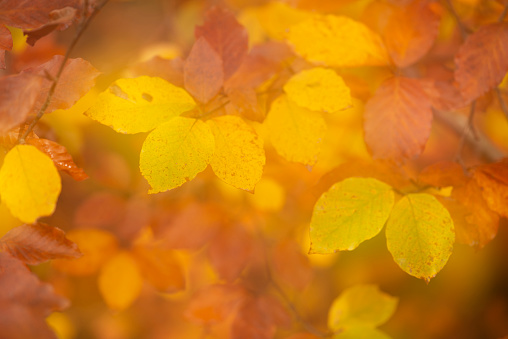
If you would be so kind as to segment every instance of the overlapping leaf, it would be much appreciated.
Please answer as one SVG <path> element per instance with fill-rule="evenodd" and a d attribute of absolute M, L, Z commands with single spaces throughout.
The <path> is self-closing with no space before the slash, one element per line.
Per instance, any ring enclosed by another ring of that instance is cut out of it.
<path fill-rule="evenodd" d="M 6 203 L 12 214 L 25 223 L 32 223 L 42 216 L 51 215 L 55 209 L 57 200 L 61 189 L 61 184 L 60 177 L 51 159 L 40 151 L 35 147 L 30 145 L 18 145 L 9 151 L 5 157 L 3 165 L 0 171 L 0 189 L 2 201 Z"/>
<path fill-rule="evenodd" d="M 311 247 L 309 252 L 322 254 L 331 253 L 342 250 L 353 250 L 362 242 L 371 238 L 379 233 L 387 220 L 394 204 L 394 192 L 390 186 L 375 179 L 350 178 L 334 185 L 320 197 L 315 206 L 310 226 Z"/>
<path fill-rule="evenodd" d="M 474 178 L 481 189 L 483 197 L 487 203 L 490 209 L 496 212 L 503 217 L 508 218 L 508 158 L 507 158 L 495 163 L 479 166 L 474 173 Z"/>
<path fill-rule="evenodd" d="M 0 24 L 0 69 L 4 69 L 5 67 L 5 51 L 10 50 L 12 49 L 13 43 L 10 31 L 4 26 Z"/>
<path fill-rule="evenodd" d="M 79 8 L 79 0 L 3 0 L 0 4 L 0 22 L 15 27 L 26 29 L 33 28 L 37 28 L 45 24 L 51 20 L 50 12 L 67 7 L 72 7 Z"/>
<path fill-rule="evenodd" d="M 328 16 L 316 16 L 290 27 L 288 35 L 288 39 L 298 53 L 311 62 L 319 63 L 323 63 L 329 66 L 336 67 L 378 66 L 390 64 L 389 57 L 385 47 L 381 39 L 377 34 L 361 23 L 344 16 L 326 15 Z"/>
<path fill-rule="evenodd" d="M 386 230 L 387 246 L 395 261 L 404 271 L 413 276 L 423 279 L 428 282 L 443 268 L 452 252 L 455 239 L 454 225 L 449 213 L 439 201 L 431 195 L 423 193 L 421 194 L 410 194 L 400 199 L 394 207 L 387 224 Z"/>
<path fill-rule="evenodd" d="M 365 109 L 365 120 L 364 125 L 366 142 L 375 158 L 386 158 L 398 160 L 418 156 L 423 150 L 430 133 L 431 124 L 433 119 L 430 103 L 421 85 L 417 80 L 401 77 L 394 77 L 385 81 L 378 89 L 374 95 L 367 103 Z"/>

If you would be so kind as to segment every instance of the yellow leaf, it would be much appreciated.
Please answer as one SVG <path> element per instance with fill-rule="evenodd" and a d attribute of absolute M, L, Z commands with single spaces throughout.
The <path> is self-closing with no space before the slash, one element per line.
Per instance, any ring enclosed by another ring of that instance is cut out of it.
<path fill-rule="evenodd" d="M 101 271 L 98 281 L 100 291 L 106 303 L 111 309 L 120 311 L 128 308 L 139 295 L 143 284 L 143 280 L 136 261 L 128 252 L 119 252 L 104 265 Z"/>
<path fill-rule="evenodd" d="M 381 231 L 389 216 L 394 204 L 394 192 L 390 186 L 380 181 L 370 178 L 349 178 L 334 185 L 320 197 L 315 206 L 310 226 L 311 247 L 310 253 L 328 254 L 341 250 L 353 250 L 362 242 L 375 236 Z"/>
<path fill-rule="evenodd" d="M 269 37 L 275 40 L 282 40 L 286 37 L 288 28 L 298 23 L 306 20 L 314 16 L 315 14 L 292 7 L 287 4 L 280 2 L 270 2 L 270 3 L 257 9 L 257 17 L 261 25 Z"/>
<path fill-rule="evenodd" d="M 326 133 L 326 123 L 319 113 L 311 111 L 297 105 L 291 101 L 284 94 L 273 102 L 267 117 L 264 122 L 267 131 L 272 144 L 278 153 L 287 160 L 301 163 L 312 166 L 317 162 L 317 158 L 320 151 L 320 145 Z"/>
<path fill-rule="evenodd" d="M 300 106 L 315 111 L 334 112 L 348 108 L 352 106 L 352 101 L 349 89 L 341 77 L 336 74 L 333 70 L 322 68 L 312 68 L 314 69 L 305 70 L 293 76 L 284 86 L 284 90 L 287 94 L 288 98 Z"/>
<path fill-rule="evenodd" d="M 382 66 L 390 63 L 386 49 L 380 37 L 363 24 L 347 17 L 331 15 L 317 16 L 302 22 L 293 26 L 289 29 L 288 39 L 294 46 L 296 51 L 306 59 L 310 61 L 334 67 Z"/>
<path fill-rule="evenodd" d="M 283 208 L 286 198 L 286 193 L 282 185 L 278 182 L 270 178 L 264 178 L 259 181 L 256 187 L 255 193 L 247 197 L 252 204 L 258 209 L 262 211 L 270 211 L 275 212 L 280 210 Z"/>
<path fill-rule="evenodd" d="M 155 77 L 142 76 L 134 79 L 119 79 L 105 91 L 99 95 L 96 102 L 85 114 L 89 117 L 103 124 L 111 127 L 118 132 L 131 134 L 150 131 L 160 124 L 194 108 L 196 104 L 192 98 L 184 89 L 177 87 L 162 79 Z"/>
<path fill-rule="evenodd" d="M 237 188 L 249 191 L 253 191 L 263 172 L 263 167 L 265 164 L 265 154 L 263 146 L 263 141 L 259 138 L 254 129 L 238 117 L 229 115 L 212 119 L 207 122 L 215 138 L 215 153 L 210 162 L 210 164 L 215 174 L 223 181 Z"/>
<path fill-rule="evenodd" d="M 394 207 L 387 224 L 386 230 L 387 246 L 395 261 L 405 272 L 415 277 L 424 279 L 428 282 L 443 268 L 452 252 L 455 239 L 454 225 L 449 213 L 437 199 L 431 195 L 425 194 L 410 194 L 402 198 Z"/>
<path fill-rule="evenodd" d="M 341 295 L 333 302 L 330 308 L 328 318 L 328 325 L 331 330 L 337 331 L 360 326 L 374 328 L 385 323 L 392 316 L 396 309 L 399 299 L 380 291 L 378 287 L 374 285 L 367 284 L 354 286 L 343 291 Z"/>
<path fill-rule="evenodd" d="M 356 326 L 348 328 L 343 331 L 338 333 L 333 336 L 333 339 L 390 339 L 390 336 L 378 329 L 365 326 Z"/>
<path fill-rule="evenodd" d="M 11 149 L 5 157 L 3 165 L 0 171 L 0 192 L 2 200 L 7 206 L 13 215 L 25 223 L 34 223 L 39 217 L 51 215 L 54 211 L 59 194 L 61 190 L 61 181 L 58 172 L 51 159 L 35 147 L 30 145 L 19 145 Z"/>
<path fill-rule="evenodd" d="M 140 168 L 141 172 L 151 186 L 149 193 L 157 193 L 172 189 L 180 186 L 186 182 L 192 180 L 197 174 L 205 169 L 209 162 L 214 152 L 215 144 L 214 137 L 208 125 L 202 121 L 190 118 L 178 117 L 159 126 L 150 133 L 143 144 L 140 156 Z"/>

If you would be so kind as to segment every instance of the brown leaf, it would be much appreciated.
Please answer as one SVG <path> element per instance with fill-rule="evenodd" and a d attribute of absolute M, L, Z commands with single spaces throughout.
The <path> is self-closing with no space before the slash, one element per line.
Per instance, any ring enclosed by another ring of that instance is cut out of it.
<path fill-rule="evenodd" d="M 223 228 L 212 241 L 209 248 L 209 255 L 212 265 L 218 273 L 220 277 L 224 279 L 228 282 L 233 282 L 240 274 L 247 264 L 253 252 L 252 244 L 253 240 L 242 225 L 237 224 Z"/>
<path fill-rule="evenodd" d="M 26 29 L 38 28 L 52 20 L 50 12 L 67 7 L 79 8 L 80 4 L 80 0 L 2 0 L 0 3 L 0 22 L 10 26 Z"/>
<path fill-rule="evenodd" d="M 184 63 L 181 58 L 177 58 L 170 60 L 156 56 L 151 59 L 147 61 L 138 63 L 129 69 L 135 74 L 132 75 L 139 76 L 145 75 L 153 77 L 157 76 L 171 83 L 176 86 L 180 87 L 184 87 L 183 72 Z"/>
<path fill-rule="evenodd" d="M 310 264 L 308 257 L 302 253 L 297 243 L 289 240 L 281 241 L 275 246 L 273 252 L 273 271 L 275 275 L 281 279 L 284 283 L 297 289 L 302 290 L 309 285 L 313 277 L 313 270 Z"/>
<path fill-rule="evenodd" d="M 210 45 L 205 38 L 201 37 L 194 44 L 184 66 L 184 81 L 185 89 L 199 101 L 205 103 L 211 100 L 219 91 L 223 85 L 224 75 L 222 68 L 222 62 L 220 57 Z"/>
<path fill-rule="evenodd" d="M 77 166 L 74 162 L 71 155 L 67 151 L 65 147 L 53 141 L 45 139 L 37 138 L 33 138 L 28 140 L 27 139 L 27 143 L 32 145 L 36 147 L 41 151 L 48 155 L 53 161 L 57 169 L 61 170 L 65 172 L 71 176 L 74 180 L 79 181 L 86 180 L 88 176 L 83 169 Z"/>
<path fill-rule="evenodd" d="M 455 72 L 455 79 L 459 86 L 462 96 L 470 102 L 481 96 L 486 92 L 499 84 L 508 70 L 508 23 L 504 22 L 481 26 L 474 34 L 470 35 L 460 48 L 456 56 L 455 61 L 457 68 Z"/>
<path fill-rule="evenodd" d="M 42 223 L 37 223 L 32 225 L 21 225 L 11 230 L 0 239 L 0 251 L 4 251 L 28 264 L 35 265 L 51 260 L 61 258 L 69 259 L 74 258 L 78 258 L 82 256 L 76 244 L 66 238 L 64 232 L 58 228 Z"/>
<path fill-rule="evenodd" d="M 397 66 L 402 68 L 411 65 L 417 61 L 428 52 L 437 36 L 439 29 L 440 18 L 430 7 L 429 3 L 417 0 L 412 2 L 408 5 L 399 7 L 392 13 L 383 32 L 384 41 L 392 59 Z"/>
<path fill-rule="evenodd" d="M 364 119 L 365 140 L 372 153 L 374 158 L 401 160 L 405 158 L 412 158 L 422 153 L 429 135 L 433 116 L 428 98 L 418 80 L 401 77 L 393 77 L 384 82 L 378 89 L 372 98 L 366 103 Z"/>
<path fill-rule="evenodd" d="M 32 46 L 41 38 L 49 34 L 55 30 L 63 30 L 69 27 L 72 23 L 75 17 L 77 12 L 76 8 L 70 7 L 65 7 L 63 8 L 54 10 L 49 13 L 50 20 L 42 26 L 34 30 L 24 31 L 24 34 L 27 35 L 27 43 Z"/>
<path fill-rule="evenodd" d="M 89 62 L 79 58 L 67 60 L 51 101 L 45 112 L 48 113 L 58 109 L 68 109 L 94 86 L 96 77 L 101 73 L 92 66 Z M 45 102 L 52 83 L 50 79 L 55 77 L 62 62 L 64 57 L 60 55 L 55 55 L 51 60 L 39 66 L 25 70 L 20 74 L 37 74 L 43 78 L 43 82 L 41 86 L 34 106 L 32 112 L 36 115 Z"/>
<path fill-rule="evenodd" d="M 508 157 L 498 162 L 480 166 L 474 170 L 474 178 L 482 190 L 482 194 L 490 209 L 496 212 L 502 216 L 508 219 Z"/>
<path fill-rule="evenodd" d="M 11 50 L 13 45 L 12 37 L 10 32 L 4 25 L 0 25 L 0 69 L 5 69 L 5 51 L 7 50 Z"/>
<path fill-rule="evenodd" d="M 52 339 L 56 339 L 56 335 L 51 331 L 45 321 L 45 319 L 51 312 L 62 310 L 68 306 L 68 301 L 62 297 L 54 294 L 52 286 L 42 282 L 20 261 L 8 254 L 0 252 L 0 317 L 1 339 L 24 339 L 29 338 Z"/>
<path fill-rule="evenodd" d="M 224 79 L 230 78 L 241 64 L 248 51 L 248 37 L 246 29 L 238 23 L 233 14 L 227 10 L 219 7 L 213 7 L 206 12 L 203 26 L 197 26 L 195 30 L 195 36 L 197 40 L 202 37 L 206 39 L 210 45 L 218 54 L 222 61 Z"/>
<path fill-rule="evenodd" d="M 30 113 L 39 93 L 39 89 L 43 78 L 30 74 L 18 74 L 0 78 L 0 135 L 24 122 Z"/>

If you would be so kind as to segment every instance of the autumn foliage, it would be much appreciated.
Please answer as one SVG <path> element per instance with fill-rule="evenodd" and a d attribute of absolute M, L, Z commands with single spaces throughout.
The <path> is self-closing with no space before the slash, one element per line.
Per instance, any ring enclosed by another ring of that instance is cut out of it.
<path fill-rule="evenodd" d="M 508 267 L 506 263 L 508 199 L 508 1 L 459 0 L 295 0 L 151 1 L 65 0 L 0 0 L 0 339 L 221 338 L 357 339 L 364 338 L 505 338 L 508 334 Z"/>

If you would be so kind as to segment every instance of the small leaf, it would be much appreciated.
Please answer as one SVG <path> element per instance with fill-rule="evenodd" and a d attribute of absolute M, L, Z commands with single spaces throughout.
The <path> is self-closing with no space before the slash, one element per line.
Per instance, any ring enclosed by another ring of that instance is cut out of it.
<path fill-rule="evenodd" d="M 222 61 L 219 55 L 210 45 L 203 36 L 195 42 L 185 63 L 184 70 L 184 81 L 185 89 L 195 98 L 202 103 L 206 103 L 212 99 L 220 90 L 224 81 L 224 73 L 222 69 Z"/>
<path fill-rule="evenodd" d="M 278 153 L 287 160 L 301 163 L 312 166 L 317 162 L 317 158 L 320 151 L 320 145 L 326 133 L 326 124 L 323 118 L 317 113 L 301 107 L 295 104 L 284 95 L 282 95 L 273 102 L 267 117 L 263 123 L 266 127 L 272 144 Z"/>
<path fill-rule="evenodd" d="M 398 303 L 398 298 L 389 295 L 380 291 L 378 287 L 374 285 L 356 285 L 343 291 L 339 297 L 335 299 L 330 308 L 328 316 L 328 327 L 334 331 L 353 329 L 357 327 L 374 328 L 383 324 L 394 314 Z"/>
<path fill-rule="evenodd" d="M 421 154 L 429 137 L 433 117 L 429 101 L 419 82 L 414 79 L 399 77 L 393 77 L 384 82 L 377 90 L 373 97 L 366 103 L 364 119 L 365 140 L 375 158 L 400 160 L 406 158 L 411 158 Z"/>
<path fill-rule="evenodd" d="M 320 197 L 315 205 L 310 226 L 311 247 L 310 253 L 327 254 L 342 250 L 353 250 L 362 242 L 375 236 L 381 231 L 389 216 L 394 204 L 394 192 L 390 186 L 375 179 L 367 178 L 349 178 L 334 185 Z"/>
<path fill-rule="evenodd" d="M 58 228 L 42 223 L 37 223 L 32 225 L 22 225 L 11 230 L 0 239 L 0 251 L 4 251 L 28 264 L 35 265 L 54 259 L 63 258 L 69 259 L 74 258 L 78 258 L 82 256 L 76 244 L 66 238 L 64 232 Z"/>
<path fill-rule="evenodd" d="M 428 194 L 409 194 L 398 201 L 393 210 L 387 223 L 386 232 L 387 246 L 395 261 L 405 272 L 415 277 L 423 279 L 428 282 L 443 268 L 452 252 L 455 239 L 454 225 L 449 213 L 436 198 Z"/>
<path fill-rule="evenodd" d="M 143 280 L 136 260 L 127 252 L 120 252 L 105 263 L 100 273 L 98 280 L 99 289 L 105 301 L 110 308 L 114 310 L 121 311 L 129 307 L 139 295 L 143 284 Z"/>
<path fill-rule="evenodd" d="M 196 105 L 191 96 L 184 90 L 169 83 L 161 78 L 143 76 L 132 79 L 119 79 L 105 91 L 99 95 L 96 102 L 85 114 L 91 118 L 103 124 L 111 127 L 118 132 L 131 134 L 150 131 L 162 123 L 168 121 L 184 112 L 193 109 Z"/>
<path fill-rule="evenodd" d="M 290 27 L 288 37 L 289 42 L 294 46 L 296 51 L 306 59 L 312 62 L 323 64 L 333 67 L 383 66 L 389 64 L 389 58 L 385 47 L 380 37 L 363 24 L 354 20 L 344 16 L 327 15 L 325 16 L 316 16 Z"/>
<path fill-rule="evenodd" d="M 460 48 L 455 60 L 457 67 L 455 74 L 455 79 L 459 85 L 460 91 L 463 97 L 471 101 L 481 96 L 486 92 L 499 84 L 508 70 L 508 22 L 497 23 L 481 26 L 478 31 L 469 36 L 465 42 Z"/>
<path fill-rule="evenodd" d="M 263 141 L 258 136 L 253 128 L 248 125 L 240 118 L 236 116 L 223 116 L 207 121 L 215 138 L 215 153 L 210 162 L 210 164 L 215 174 L 223 181 L 237 188 L 249 191 L 253 191 L 257 182 L 261 179 L 265 162 L 265 154 L 263 146 Z"/>
<path fill-rule="evenodd" d="M 140 158 L 140 171 L 152 187 L 149 193 L 157 193 L 172 189 L 180 186 L 186 182 L 191 180 L 200 172 L 206 168 L 214 152 L 215 146 L 214 137 L 208 125 L 202 121 L 189 118 L 179 117 L 161 125 L 148 135 L 142 147 Z"/>
<path fill-rule="evenodd" d="M 2 200 L 7 205 L 14 216 L 26 223 L 34 223 L 39 217 L 51 215 L 55 209 L 57 200 L 61 189 L 61 181 L 57 171 L 51 159 L 40 151 L 35 147 L 30 145 L 18 145 L 9 151 L 5 157 L 3 165 L 0 171 L 0 189 Z"/>
<path fill-rule="evenodd" d="M 291 77 L 284 86 L 284 90 L 287 94 L 288 98 L 300 106 L 315 111 L 334 112 L 345 109 L 352 106 L 352 102 L 349 88 L 346 85 L 341 77 L 336 74 L 333 70 L 322 68 L 314 68 L 309 70 L 305 70 Z"/>

